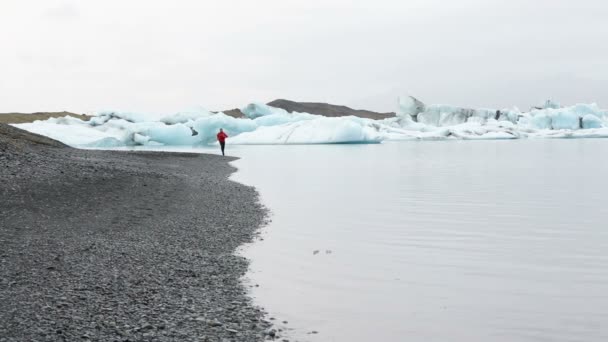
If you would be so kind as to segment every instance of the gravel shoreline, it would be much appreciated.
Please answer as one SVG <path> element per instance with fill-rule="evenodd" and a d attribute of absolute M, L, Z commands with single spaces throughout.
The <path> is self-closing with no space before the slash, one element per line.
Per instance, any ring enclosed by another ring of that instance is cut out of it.
<path fill-rule="evenodd" d="M 236 170 L 227 163 L 235 159 L 212 155 L 141 152 L 94 151 L 72 149 L 58 142 L 0 124 L 0 304 L 0 341 L 259 341 L 276 336 L 261 308 L 253 305 L 240 279 L 247 269 L 247 260 L 233 254 L 238 246 L 251 241 L 266 215 L 255 189 L 229 180 L 228 176 Z"/>

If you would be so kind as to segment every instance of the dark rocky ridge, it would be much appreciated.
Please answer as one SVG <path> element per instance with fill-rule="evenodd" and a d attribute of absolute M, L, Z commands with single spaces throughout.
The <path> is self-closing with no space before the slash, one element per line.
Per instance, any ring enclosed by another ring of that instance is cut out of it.
<path fill-rule="evenodd" d="M 245 114 L 239 108 L 236 108 L 232 109 L 223 111 L 223 113 L 229 116 L 236 118 L 246 118 Z"/>
<path fill-rule="evenodd" d="M 236 170 L 227 163 L 232 159 L 213 155 L 75 150 L 50 139 L 0 124 L 0 341 L 225 341 L 263 341 L 270 327 L 261 309 L 252 305 L 240 280 L 247 267 L 247 261 L 233 254 L 236 247 L 251 240 L 257 228 L 264 222 L 265 214 L 254 189 L 228 180 L 228 175 Z"/>
<path fill-rule="evenodd" d="M 300 102 L 296 102 L 282 99 L 278 99 L 268 103 L 266 103 L 270 106 L 284 109 L 289 112 L 303 112 L 321 115 L 329 117 L 353 116 L 372 119 L 382 119 L 394 117 L 396 113 L 381 113 L 365 110 L 357 110 L 344 106 L 334 105 L 326 103 Z"/>
<path fill-rule="evenodd" d="M 302 112 L 330 117 L 353 116 L 379 120 L 387 118 L 394 117 L 396 113 L 381 113 L 365 110 L 358 110 L 343 106 L 325 103 L 299 102 L 281 99 L 277 99 L 266 104 L 273 107 L 284 109 L 290 113 L 295 112 Z M 240 109 L 236 108 L 228 110 L 222 112 L 225 114 L 237 118 L 244 118 L 246 117 Z"/>
<path fill-rule="evenodd" d="M 38 112 L 29 114 L 23 113 L 0 113 L 0 123 L 11 124 L 23 123 L 27 123 L 32 122 L 38 120 L 46 120 L 50 118 L 57 118 L 61 117 L 70 116 L 84 120 L 89 120 L 91 116 L 64 111 L 62 112 Z"/>

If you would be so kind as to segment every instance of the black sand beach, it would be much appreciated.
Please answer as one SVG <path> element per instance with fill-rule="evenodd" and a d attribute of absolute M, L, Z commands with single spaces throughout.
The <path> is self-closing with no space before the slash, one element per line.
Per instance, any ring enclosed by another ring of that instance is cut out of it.
<path fill-rule="evenodd" d="M 227 163 L 234 159 L 211 155 L 76 150 L 52 140 L 0 124 L 0 341 L 66 341 L 83 340 L 106 341 L 253 341 L 266 339 L 271 324 L 263 319 L 263 312 L 252 305 L 239 279 L 247 269 L 247 260 L 232 254 L 239 245 L 250 241 L 266 216 L 255 189 L 230 181 L 226 178 L 236 170 Z"/>

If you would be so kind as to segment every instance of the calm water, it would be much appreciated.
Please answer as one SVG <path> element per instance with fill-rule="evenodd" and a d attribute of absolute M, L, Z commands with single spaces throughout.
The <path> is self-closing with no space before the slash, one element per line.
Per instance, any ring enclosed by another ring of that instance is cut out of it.
<path fill-rule="evenodd" d="M 240 169 L 233 179 L 258 187 L 265 205 L 272 210 L 272 223 L 264 229 L 263 240 L 248 247 L 242 252 L 253 261 L 249 277 L 257 302 L 267 308 L 278 321 L 287 320 L 292 340 L 310 341 L 608 341 L 608 207 L 605 200 L 608 188 L 608 140 L 524 140 L 516 141 L 466 141 L 389 143 L 378 145 L 271 146 L 232 147 L 228 152 L 243 157 L 234 164 Z"/>

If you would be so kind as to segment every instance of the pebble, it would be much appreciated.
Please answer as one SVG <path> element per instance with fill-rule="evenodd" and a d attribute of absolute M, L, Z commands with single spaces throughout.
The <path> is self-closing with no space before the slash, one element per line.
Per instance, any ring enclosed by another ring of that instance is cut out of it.
<path fill-rule="evenodd" d="M 223 324 L 219 321 L 216 319 L 209 321 L 208 322 L 209 325 L 214 327 L 217 326 L 222 326 Z"/>
<path fill-rule="evenodd" d="M 2 239 L 0 281 L 3 301 L 0 313 L 0 341 L 61 340 L 137 341 L 147 339 L 174 341 L 195 341 L 202 337 L 213 342 L 225 340 L 263 341 L 270 324 L 246 322 L 261 322 L 265 313 L 253 307 L 240 280 L 247 268 L 247 260 L 233 255 L 237 247 L 252 240 L 258 227 L 264 222 L 266 213 L 259 202 L 256 189 L 227 180 L 235 169 L 227 163 L 233 159 L 219 156 L 158 153 L 76 150 L 0 124 L 0 211 L 3 215 L 0 233 Z M 226 329 L 218 329 L 222 322 L 234 322 Z M 54 147 L 31 142 L 39 138 Z M 35 212 L 37 215 L 20 215 L 24 212 Z M 16 138 L 20 134 L 24 134 L 28 139 Z"/>

